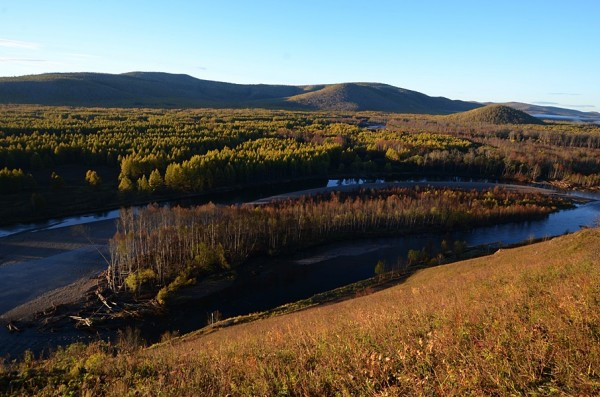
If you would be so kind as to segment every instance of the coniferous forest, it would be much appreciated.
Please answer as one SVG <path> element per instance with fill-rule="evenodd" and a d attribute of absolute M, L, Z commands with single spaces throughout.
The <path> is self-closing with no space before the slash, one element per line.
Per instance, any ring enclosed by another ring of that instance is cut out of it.
<path fill-rule="evenodd" d="M 3 106 L 0 110 L 0 186 L 3 222 L 41 218 L 99 209 L 114 208 L 120 205 L 258 184 L 321 177 L 409 175 L 440 176 L 446 175 L 534 182 L 547 181 L 561 187 L 597 188 L 600 184 L 600 128 L 589 124 L 561 123 L 538 125 L 499 125 L 480 123 L 467 123 L 444 116 L 403 115 L 374 113 L 313 112 L 257 110 L 226 110 L 88 109 L 18 106 Z"/>

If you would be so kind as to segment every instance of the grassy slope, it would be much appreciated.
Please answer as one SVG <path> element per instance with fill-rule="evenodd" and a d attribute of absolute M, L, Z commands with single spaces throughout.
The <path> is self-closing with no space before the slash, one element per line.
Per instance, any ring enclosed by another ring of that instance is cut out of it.
<path fill-rule="evenodd" d="M 62 390 L 56 384 L 71 382 L 72 389 L 83 387 L 91 392 L 119 395 L 132 388 L 144 394 L 192 395 L 202 390 L 204 395 L 330 395 L 337 391 L 342 395 L 404 394 L 413 395 L 496 395 L 564 392 L 570 394 L 592 395 L 600 392 L 600 230 L 593 229 L 528 246 L 502 251 L 490 256 L 422 270 L 398 286 L 351 300 L 227 328 L 204 336 L 192 335 L 170 341 L 150 349 L 109 357 L 97 346 L 72 350 L 46 362 L 22 364 L 21 373 L 26 375 L 0 376 L 0 389 L 12 381 L 26 380 L 40 386 L 48 382 L 47 390 Z"/>

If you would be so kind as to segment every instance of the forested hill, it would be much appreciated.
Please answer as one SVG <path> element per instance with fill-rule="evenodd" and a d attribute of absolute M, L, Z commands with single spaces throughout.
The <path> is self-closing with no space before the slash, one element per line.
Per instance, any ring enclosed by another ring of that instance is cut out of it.
<path fill-rule="evenodd" d="M 466 123 L 473 123 L 506 124 L 544 124 L 541 120 L 522 111 L 503 105 L 494 104 L 460 113 L 453 114 L 445 117 L 458 121 Z"/>
<path fill-rule="evenodd" d="M 122 74 L 76 73 L 45 74 L 18 77 L 0 78 L 0 103 L 117 107 L 205 107 L 224 108 L 249 107 L 313 110 L 365 110 L 410 113 L 445 114 L 467 110 L 482 106 L 475 103 L 453 100 L 442 97 L 431 97 L 418 92 L 378 83 L 354 83 L 302 86 L 268 85 L 264 84 L 252 85 L 236 84 L 197 79 L 188 75 L 144 72 L 133 72 Z"/>

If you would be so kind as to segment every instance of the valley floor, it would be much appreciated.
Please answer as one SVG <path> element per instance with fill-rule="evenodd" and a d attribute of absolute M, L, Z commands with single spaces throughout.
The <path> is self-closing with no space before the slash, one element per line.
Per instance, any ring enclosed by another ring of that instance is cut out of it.
<path fill-rule="evenodd" d="M 91 394 L 122 395 L 135 392 L 144 395 L 279 395 L 474 395 L 541 394 L 597 395 L 600 390 L 600 229 L 587 229 L 574 234 L 519 248 L 501 250 L 493 255 L 418 271 L 403 284 L 372 294 L 368 290 L 354 299 L 205 333 L 189 334 L 146 349 L 135 349 L 135 334 L 124 338 L 119 352 L 104 344 L 80 345 L 59 351 L 49 360 L 25 360 L 20 363 L 4 365 L 0 371 L 0 393 L 30 394 Z"/>

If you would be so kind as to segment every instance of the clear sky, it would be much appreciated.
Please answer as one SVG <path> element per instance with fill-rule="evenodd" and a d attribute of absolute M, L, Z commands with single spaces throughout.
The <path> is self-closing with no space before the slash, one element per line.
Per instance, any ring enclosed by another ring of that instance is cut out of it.
<path fill-rule="evenodd" d="M 59 1 L 0 0 L 0 76 L 83 71 L 118 73 L 133 71 L 159 71 L 189 74 L 198 78 L 243 83 L 313 84 L 358 81 L 382 82 L 438 96 L 477 101 L 517 101 L 566 107 L 586 111 L 600 111 L 600 0 L 404 1 L 252 0 L 244 1 L 155 1 L 147 0 Z"/>

